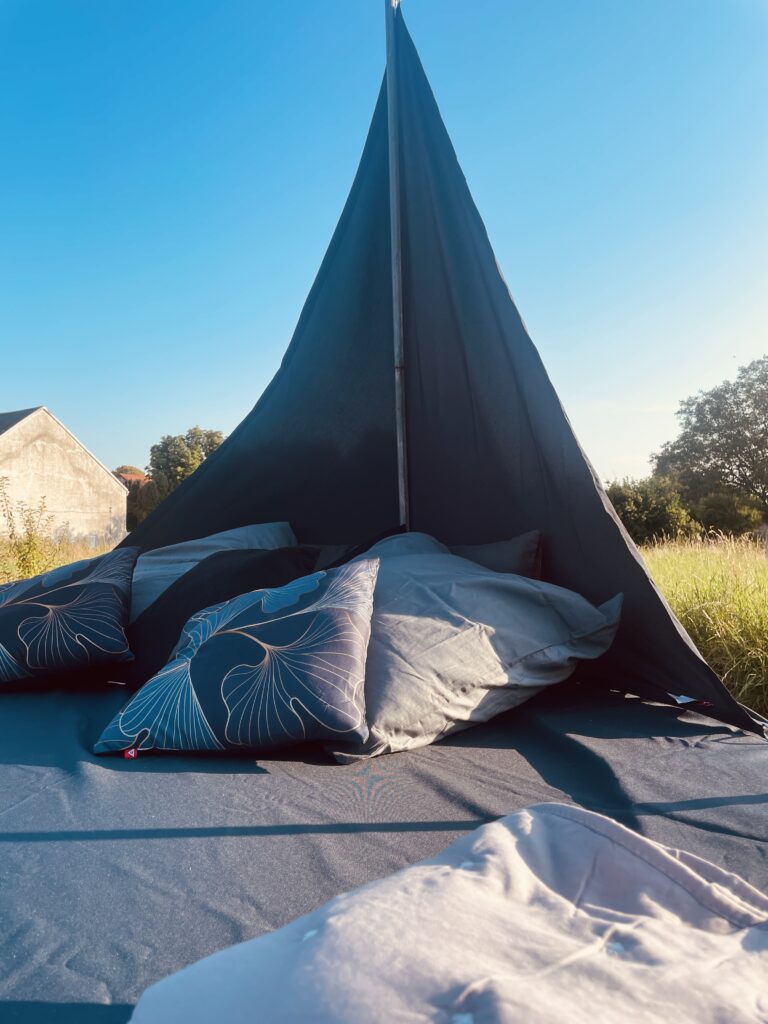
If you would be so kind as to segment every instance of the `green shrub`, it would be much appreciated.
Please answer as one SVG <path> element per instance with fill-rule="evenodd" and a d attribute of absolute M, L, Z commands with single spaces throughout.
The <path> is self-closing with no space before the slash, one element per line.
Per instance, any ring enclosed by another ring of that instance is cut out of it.
<path fill-rule="evenodd" d="M 693 537 L 701 534 L 702 526 L 684 506 L 679 493 L 671 481 L 657 476 L 639 480 L 626 479 L 608 483 L 607 494 L 627 531 L 637 544 L 643 544 L 656 539 Z"/>
<path fill-rule="evenodd" d="M 747 533 L 756 533 L 761 527 L 763 520 L 763 512 L 756 499 L 741 496 L 734 492 L 719 491 L 705 494 L 692 503 L 692 513 L 708 532 L 720 532 L 733 535 L 741 535 Z"/>

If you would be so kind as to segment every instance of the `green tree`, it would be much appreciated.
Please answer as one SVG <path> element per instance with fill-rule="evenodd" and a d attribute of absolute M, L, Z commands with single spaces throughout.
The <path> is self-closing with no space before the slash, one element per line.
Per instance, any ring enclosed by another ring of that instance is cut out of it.
<path fill-rule="evenodd" d="M 135 482 L 129 486 L 127 509 L 127 527 L 129 531 L 139 525 L 160 503 L 161 499 L 159 491 L 154 481 L 150 478 L 145 483 Z"/>
<path fill-rule="evenodd" d="M 706 496 L 725 492 L 736 496 L 742 503 L 751 504 L 764 515 L 768 513 L 768 355 L 740 368 L 734 381 L 725 381 L 709 391 L 703 391 L 681 402 L 677 415 L 681 425 L 679 436 L 665 445 L 655 456 L 655 476 L 674 478 L 685 500 L 693 504 L 703 501 Z"/>
<path fill-rule="evenodd" d="M 691 537 L 701 533 L 702 527 L 684 506 L 678 491 L 670 480 L 654 476 L 639 480 L 626 479 L 609 483 L 606 488 L 608 496 L 627 531 L 636 543 L 641 544 L 664 537 Z"/>
<path fill-rule="evenodd" d="M 160 498 L 157 486 L 150 477 L 143 480 L 131 481 L 128 486 L 126 517 L 126 524 L 129 532 L 141 523 L 160 502 Z"/>
<path fill-rule="evenodd" d="M 166 435 L 161 438 L 160 442 L 152 446 L 147 471 L 157 489 L 158 503 L 170 494 L 175 488 L 195 471 L 210 454 L 218 448 L 225 438 L 221 431 L 205 430 L 195 425 L 182 435 Z"/>
<path fill-rule="evenodd" d="M 135 528 L 158 503 L 155 492 L 153 504 L 148 504 L 149 496 L 146 491 L 150 481 L 143 470 L 133 465 L 124 464 L 113 470 L 113 474 L 125 484 L 128 490 L 126 508 L 126 527 L 129 532 Z"/>

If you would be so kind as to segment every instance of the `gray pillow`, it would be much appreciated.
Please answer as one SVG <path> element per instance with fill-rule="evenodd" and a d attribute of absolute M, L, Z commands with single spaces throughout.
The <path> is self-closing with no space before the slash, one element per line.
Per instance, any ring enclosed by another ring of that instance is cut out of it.
<path fill-rule="evenodd" d="M 498 572 L 517 574 L 536 579 L 541 579 L 541 536 L 539 531 L 533 530 L 508 540 L 478 545 L 467 545 L 451 546 L 450 551 L 456 555 Z"/>
<path fill-rule="evenodd" d="M 450 549 L 430 535 L 418 532 L 408 532 L 387 537 L 379 541 L 366 551 L 352 560 L 357 561 L 376 557 L 381 559 L 411 555 L 438 554 L 450 554 Z"/>
<path fill-rule="evenodd" d="M 297 546 L 297 540 L 288 522 L 265 524 L 255 524 L 221 532 L 204 537 L 152 550 L 140 556 L 136 564 L 133 579 L 130 618 L 131 623 L 170 586 L 178 579 L 204 559 L 220 551 L 238 549 L 255 549 L 270 550 Z"/>
<path fill-rule="evenodd" d="M 599 608 L 572 591 L 515 575 L 497 573 L 453 555 L 440 552 L 385 556 L 374 548 L 381 560 L 374 598 L 374 611 L 366 667 L 365 697 L 370 735 L 368 742 L 333 750 L 339 761 L 418 747 L 519 705 L 542 689 L 570 677 L 579 659 L 596 659 L 609 648 L 619 623 L 621 594 Z M 400 537 L 382 543 L 389 545 Z"/>

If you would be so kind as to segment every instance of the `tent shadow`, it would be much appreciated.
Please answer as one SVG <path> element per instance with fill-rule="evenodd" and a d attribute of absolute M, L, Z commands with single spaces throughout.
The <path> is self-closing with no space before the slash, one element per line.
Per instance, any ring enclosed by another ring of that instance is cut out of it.
<path fill-rule="evenodd" d="M 654 737 L 703 741 L 720 737 L 763 742 L 759 737 L 743 733 L 739 729 L 708 717 L 685 705 L 677 706 L 658 704 L 634 696 L 567 682 L 549 688 L 533 698 L 524 705 L 500 716 L 479 730 L 486 734 L 483 745 L 493 745 L 492 736 L 496 733 L 502 747 L 509 744 L 508 735 L 521 733 L 528 729 L 532 721 L 541 721 L 563 733 L 598 739 L 645 739 Z"/>
<path fill-rule="evenodd" d="M 541 717 L 530 711 L 516 709 L 483 725 L 447 738 L 440 744 L 447 746 L 516 750 L 548 785 L 564 794 L 581 806 L 607 815 L 640 832 L 640 823 L 633 809 L 633 803 L 608 762 L 569 732 L 569 728 L 551 720 L 551 714 Z"/>
<path fill-rule="evenodd" d="M 656 736 L 699 742 L 712 735 L 732 735 L 728 726 L 704 720 L 686 721 L 684 709 L 649 704 L 638 699 L 612 694 L 597 694 L 576 686 L 552 687 L 521 707 L 498 717 L 486 724 L 445 740 L 444 744 L 516 750 L 543 780 L 579 805 L 610 817 L 641 833 L 640 813 L 647 814 L 650 808 L 637 806 L 626 791 L 611 765 L 587 743 L 587 739 L 645 738 Z"/>
<path fill-rule="evenodd" d="M 107 770 L 118 772 L 161 774 L 185 774 L 269 775 L 271 766 L 283 764 L 299 763 L 303 765 L 336 766 L 336 761 L 319 747 L 308 745 L 299 749 L 289 748 L 272 751 L 265 755 L 238 754 L 231 751 L 219 752 L 201 752 L 183 755 L 175 752 L 154 751 L 142 752 L 134 759 L 126 759 L 123 755 L 88 756 L 88 760 Z"/>
<path fill-rule="evenodd" d="M 641 816 L 672 816 L 689 811 L 743 804 L 760 805 L 768 803 L 768 794 L 722 795 L 671 802 L 636 802 L 631 799 L 610 764 L 588 744 L 586 740 L 645 739 L 656 737 L 666 743 L 673 739 L 683 746 L 697 747 L 705 743 L 727 741 L 762 745 L 763 740 L 742 733 L 732 727 L 706 718 L 686 708 L 653 704 L 637 698 L 609 692 L 601 694 L 581 686 L 552 687 L 522 706 L 483 725 L 445 739 L 443 745 L 516 750 L 543 780 L 581 806 L 613 818 L 642 834 Z"/>
<path fill-rule="evenodd" d="M 47 769 L 60 773 L 76 772 L 86 764 L 112 772 L 150 773 L 157 774 L 261 775 L 269 773 L 269 765 L 300 761 L 306 764 L 323 765 L 336 763 L 319 744 L 276 749 L 258 757 L 252 753 L 232 751 L 186 754 L 156 751 L 141 753 L 134 759 L 126 759 L 121 754 L 95 755 L 93 749 L 106 725 L 125 702 L 126 695 L 121 687 L 111 687 L 107 690 L 64 690 L 60 688 L 28 689 L 3 694 L 5 724 L 4 741 L 0 746 L 0 764 Z"/>
<path fill-rule="evenodd" d="M 399 821 L 371 822 L 350 821 L 230 826 L 205 826 L 67 830 L 0 833 L 0 844 L 21 844 L 122 842 L 176 839 L 210 839 L 214 840 L 276 837 L 323 836 L 430 833 L 454 835 L 471 831 L 497 820 L 495 815 L 486 815 L 464 819 L 406 820 Z"/>

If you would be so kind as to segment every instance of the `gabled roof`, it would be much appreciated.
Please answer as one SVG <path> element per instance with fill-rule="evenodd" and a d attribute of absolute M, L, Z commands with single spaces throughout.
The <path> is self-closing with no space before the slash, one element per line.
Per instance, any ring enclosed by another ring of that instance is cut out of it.
<path fill-rule="evenodd" d="M 0 437 L 15 426 L 35 413 L 42 412 L 67 433 L 92 461 L 98 465 L 107 475 L 126 491 L 128 490 L 126 483 L 119 477 L 114 474 L 84 445 L 80 439 L 49 410 L 44 405 L 28 409 L 12 412 L 0 413 Z"/>
<path fill-rule="evenodd" d="M 11 428 L 29 416 L 43 407 L 35 407 L 27 409 L 9 412 L 0 412 L 0 435 L 4 433 Z"/>

